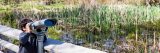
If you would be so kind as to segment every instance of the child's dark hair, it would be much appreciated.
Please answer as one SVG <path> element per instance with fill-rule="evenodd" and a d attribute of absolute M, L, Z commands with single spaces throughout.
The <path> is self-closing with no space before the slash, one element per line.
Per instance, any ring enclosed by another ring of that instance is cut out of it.
<path fill-rule="evenodd" d="M 19 23 L 19 26 L 22 31 L 23 31 L 23 28 L 25 28 L 26 24 L 34 21 L 31 20 L 29 19 L 24 18 L 26 19 L 22 19 Z"/>

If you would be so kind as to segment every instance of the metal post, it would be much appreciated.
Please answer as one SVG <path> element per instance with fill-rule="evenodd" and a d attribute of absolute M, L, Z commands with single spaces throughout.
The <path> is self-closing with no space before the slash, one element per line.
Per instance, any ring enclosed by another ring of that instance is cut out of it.
<path fill-rule="evenodd" d="M 38 35 L 37 34 L 38 44 L 38 53 L 45 53 L 43 52 L 43 48 L 44 44 L 43 46 L 44 35 L 40 35 L 42 34 Z"/>

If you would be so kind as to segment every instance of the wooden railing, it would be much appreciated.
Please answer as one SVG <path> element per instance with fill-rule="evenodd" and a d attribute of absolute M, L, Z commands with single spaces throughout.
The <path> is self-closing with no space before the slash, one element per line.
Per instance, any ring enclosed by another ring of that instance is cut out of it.
<path fill-rule="evenodd" d="M 105 53 L 105 52 L 93 49 L 91 49 L 80 46 L 75 45 L 70 43 L 63 42 L 56 40 L 52 40 L 54 39 L 47 38 L 46 44 L 45 42 L 44 45 L 45 43 L 44 49 L 48 51 L 50 53 Z M 19 40 L 19 34 L 23 31 L 16 29 L 12 28 L 1 25 L 0 26 L 0 34 L 1 34 L 8 37 L 9 38 L 10 38 L 14 39 Z M 17 53 L 18 53 L 19 48 L 18 45 L 13 44 L 2 39 L 0 39 L 0 45 L 4 47 Z"/>

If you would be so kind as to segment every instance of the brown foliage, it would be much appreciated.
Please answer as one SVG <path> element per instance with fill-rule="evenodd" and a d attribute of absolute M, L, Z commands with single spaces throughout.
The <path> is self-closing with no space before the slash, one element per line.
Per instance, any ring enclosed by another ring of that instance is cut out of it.
<path fill-rule="evenodd" d="M 81 4 L 90 5 L 105 4 L 131 4 L 138 5 L 142 5 L 146 4 L 147 5 L 156 4 L 160 4 L 160 0 L 14 0 L 8 1 L 10 0 L 5 0 L 4 4 L 5 2 L 6 4 L 10 2 L 21 3 L 19 2 L 30 1 L 43 1 L 47 3 L 48 4 L 60 3 L 61 2 L 65 4 L 75 4 L 73 5 L 77 4 Z"/>
<path fill-rule="evenodd" d="M 160 4 L 160 0 L 146 0 L 146 4 L 148 5 L 155 4 Z"/>
<path fill-rule="evenodd" d="M 148 5 L 153 4 L 159 4 L 160 2 L 160 0 L 67 0 L 65 1 L 71 4 L 74 3 L 75 4 L 76 3 L 88 5 L 99 4 L 132 4 L 137 5 L 150 4 Z"/>

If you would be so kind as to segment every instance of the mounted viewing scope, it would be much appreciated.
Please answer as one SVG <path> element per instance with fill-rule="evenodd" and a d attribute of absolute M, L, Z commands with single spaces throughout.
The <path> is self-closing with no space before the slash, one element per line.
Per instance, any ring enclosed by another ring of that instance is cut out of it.
<path fill-rule="evenodd" d="M 32 32 L 32 33 L 37 34 L 43 34 L 48 30 L 48 26 L 49 27 L 56 25 L 57 21 L 56 19 L 45 19 L 41 20 L 29 23 L 30 28 Z"/>

